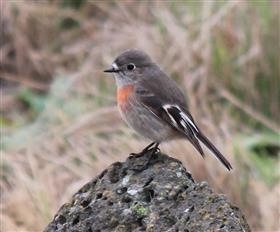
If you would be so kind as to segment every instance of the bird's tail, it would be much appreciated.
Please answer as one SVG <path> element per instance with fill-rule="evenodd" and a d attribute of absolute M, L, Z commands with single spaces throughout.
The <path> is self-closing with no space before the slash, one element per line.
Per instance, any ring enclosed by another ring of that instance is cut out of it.
<path fill-rule="evenodd" d="M 232 168 L 231 164 L 230 163 L 221 153 L 210 141 L 210 140 L 199 131 L 199 132 L 196 133 L 196 137 L 208 148 L 225 167 L 230 171 Z"/>
<path fill-rule="evenodd" d="M 232 168 L 231 164 L 229 162 L 219 151 L 198 128 L 193 120 L 192 116 L 188 113 L 186 109 L 183 112 L 181 109 L 178 105 L 173 105 L 167 104 L 162 107 L 162 111 L 167 114 L 168 117 L 165 117 L 165 120 L 172 125 L 178 130 L 184 134 L 204 158 L 204 154 L 199 142 L 200 140 L 210 151 L 214 152 L 213 153 L 224 166 L 230 171 Z"/>

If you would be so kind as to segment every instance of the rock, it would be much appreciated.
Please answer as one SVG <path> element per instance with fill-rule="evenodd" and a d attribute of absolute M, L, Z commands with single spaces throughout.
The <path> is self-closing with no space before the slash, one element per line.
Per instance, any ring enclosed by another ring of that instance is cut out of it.
<path fill-rule="evenodd" d="M 227 199 L 226 196 L 214 193 L 206 182 L 196 183 L 183 166 L 181 162 L 175 159 L 161 153 L 156 154 L 144 170 L 136 170 L 147 161 L 150 152 L 138 158 L 131 156 L 124 163 L 118 162 L 113 164 L 107 169 L 103 171 L 100 175 L 84 186 L 73 196 L 71 201 L 62 206 L 45 230 L 45 232 L 59 231 L 81 231 L 85 232 L 110 231 L 190 231 L 236 231 L 251 231 L 245 218 L 237 207 L 233 206 Z"/>

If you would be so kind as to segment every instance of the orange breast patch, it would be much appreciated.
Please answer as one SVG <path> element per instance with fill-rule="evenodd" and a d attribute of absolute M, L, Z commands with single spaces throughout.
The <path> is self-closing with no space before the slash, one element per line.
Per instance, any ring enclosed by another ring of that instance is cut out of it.
<path fill-rule="evenodd" d="M 117 100 L 119 105 L 123 106 L 127 103 L 128 99 L 131 95 L 133 93 L 133 89 L 134 89 L 133 85 L 128 85 L 124 86 L 118 89 L 117 94 Z"/>

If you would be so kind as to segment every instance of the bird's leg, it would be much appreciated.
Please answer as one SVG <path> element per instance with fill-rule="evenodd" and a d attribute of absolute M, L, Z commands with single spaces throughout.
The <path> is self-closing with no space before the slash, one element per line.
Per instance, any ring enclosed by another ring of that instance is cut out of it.
<path fill-rule="evenodd" d="M 140 155 L 144 155 L 146 152 L 147 156 L 147 157 L 143 165 L 133 168 L 132 169 L 132 170 L 137 171 L 142 171 L 146 169 L 149 165 L 151 162 L 153 155 L 159 152 L 160 151 L 158 147 L 159 145 L 159 143 L 155 142 L 151 144 L 144 149 L 141 153 L 135 155 L 138 155 L 136 156 Z M 147 148 L 149 149 L 146 149 Z"/>
<path fill-rule="evenodd" d="M 143 154 L 147 152 L 151 149 L 154 149 L 152 148 L 155 144 L 156 146 L 156 142 L 153 142 L 151 143 L 142 150 L 141 153 L 143 153 Z"/>
<path fill-rule="evenodd" d="M 157 142 L 155 142 L 155 145 L 152 149 L 152 155 L 157 153 L 160 152 L 159 145 L 159 143 Z"/>
<path fill-rule="evenodd" d="M 140 152 L 138 153 L 131 153 L 130 156 L 132 156 L 136 158 L 140 157 L 146 153 L 151 149 L 153 149 L 153 147 L 156 143 L 157 142 L 153 142 L 151 143 L 147 146 Z"/>

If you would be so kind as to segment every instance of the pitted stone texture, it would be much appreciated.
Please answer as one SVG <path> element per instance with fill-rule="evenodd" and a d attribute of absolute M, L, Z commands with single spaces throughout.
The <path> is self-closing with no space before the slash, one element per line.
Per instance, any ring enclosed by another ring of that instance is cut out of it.
<path fill-rule="evenodd" d="M 198 183 L 194 182 L 191 176 L 182 165 L 180 161 L 160 153 L 153 156 L 152 162 L 142 171 L 134 171 L 135 167 L 144 164 L 149 155 L 147 154 L 139 158 L 130 157 L 123 163 L 118 162 L 113 164 L 93 180 L 80 189 L 73 197 L 70 203 L 64 204 L 59 210 L 52 221 L 45 230 L 46 232 L 59 231 L 77 231 L 90 232 L 117 231 L 121 232 L 130 231 L 171 231 L 190 231 L 217 231 L 224 232 L 228 231 L 243 232 L 250 231 L 248 224 L 239 209 L 231 204 L 224 195 L 215 194 L 206 182 Z"/>

